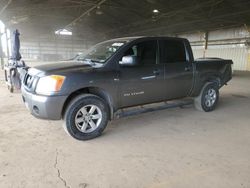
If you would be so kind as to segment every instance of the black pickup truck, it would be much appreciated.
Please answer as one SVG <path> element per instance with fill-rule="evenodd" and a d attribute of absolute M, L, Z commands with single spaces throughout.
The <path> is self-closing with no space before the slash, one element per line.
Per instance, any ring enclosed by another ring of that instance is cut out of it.
<path fill-rule="evenodd" d="M 113 119 L 114 115 L 119 109 L 123 109 L 129 107 L 170 100 L 188 97 L 193 97 L 195 105 L 198 109 L 207 112 L 214 110 L 219 98 L 219 89 L 229 81 L 232 77 L 231 60 L 226 60 L 215 58 L 194 60 L 192 51 L 188 40 L 180 38 L 160 37 L 129 37 L 110 40 L 97 44 L 84 54 L 78 57 L 77 61 L 71 62 L 70 61 L 38 66 L 30 69 L 26 74 L 23 80 L 22 89 L 22 94 L 24 102 L 33 115 L 39 118 L 54 120 L 64 120 L 64 127 L 67 133 L 79 140 L 85 140 L 97 137 L 103 132 L 109 120 Z"/>

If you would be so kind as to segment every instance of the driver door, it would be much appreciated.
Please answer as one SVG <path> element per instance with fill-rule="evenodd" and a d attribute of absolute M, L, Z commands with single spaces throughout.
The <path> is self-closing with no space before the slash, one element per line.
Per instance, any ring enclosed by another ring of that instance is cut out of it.
<path fill-rule="evenodd" d="M 120 77 L 120 84 L 119 84 L 121 107 L 126 107 L 145 104 L 148 103 L 157 102 L 163 100 L 164 96 L 164 64 L 157 64 L 157 59 L 158 47 L 157 40 L 151 40 L 149 41 L 144 41 L 134 45 L 122 55 L 125 56 L 137 56 L 138 61 L 138 65 L 130 66 L 124 66 L 120 65 L 120 69 L 119 73 Z"/>

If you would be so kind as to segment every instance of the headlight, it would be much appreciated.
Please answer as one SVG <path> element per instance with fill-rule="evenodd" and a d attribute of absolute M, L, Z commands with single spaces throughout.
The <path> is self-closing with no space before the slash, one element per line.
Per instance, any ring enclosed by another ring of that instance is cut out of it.
<path fill-rule="evenodd" d="M 46 95 L 50 95 L 56 92 L 60 91 L 65 79 L 65 76 L 57 75 L 53 75 L 49 76 L 41 77 L 38 82 L 36 89 L 36 93 L 39 94 Z"/>

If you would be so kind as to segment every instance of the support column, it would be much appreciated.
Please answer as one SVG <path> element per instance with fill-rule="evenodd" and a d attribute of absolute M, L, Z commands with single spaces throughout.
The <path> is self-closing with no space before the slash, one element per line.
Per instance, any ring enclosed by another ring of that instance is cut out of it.
<path fill-rule="evenodd" d="M 250 40 L 248 40 L 246 41 L 247 55 L 248 58 L 247 59 L 247 68 L 246 66 L 247 71 L 250 71 Z M 248 33 L 248 38 L 250 35 L 250 27 L 249 26 L 245 24 L 244 26 Z"/>
<path fill-rule="evenodd" d="M 39 35 L 38 40 L 38 47 L 39 59 L 38 57 L 39 61 L 44 61 L 43 56 L 42 58 L 41 45 L 41 40 Z M 34 43 L 35 43 L 35 42 L 34 41 Z"/>
<path fill-rule="evenodd" d="M 250 71 L 250 47 L 248 47 L 248 58 L 247 67 L 247 71 Z"/>
<path fill-rule="evenodd" d="M 4 53 L 3 55 L 2 41 L 1 39 L 2 37 L 2 33 L 0 33 L 0 57 L 1 69 L 5 68 L 4 67 L 4 61 L 3 57 Z"/>
<path fill-rule="evenodd" d="M 205 58 L 206 56 L 206 52 L 208 48 L 208 36 L 209 34 L 207 30 L 204 35 L 204 37 L 205 41 L 203 42 L 205 42 L 204 45 L 203 57 Z"/>
<path fill-rule="evenodd" d="M 250 41 L 248 41 L 250 40 L 246 41 L 247 55 L 247 63 L 246 70 L 249 71 L 250 71 Z"/>
<path fill-rule="evenodd" d="M 7 52 L 7 57 L 9 60 L 10 56 L 9 48 L 9 44 L 8 40 L 9 40 L 7 32 L 7 28 L 5 27 L 6 38 L 6 42 L 7 50 L 6 48 Z"/>

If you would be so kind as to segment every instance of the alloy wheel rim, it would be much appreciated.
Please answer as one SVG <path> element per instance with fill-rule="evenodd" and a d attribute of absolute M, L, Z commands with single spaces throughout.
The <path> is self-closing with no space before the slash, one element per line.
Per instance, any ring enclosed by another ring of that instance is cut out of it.
<path fill-rule="evenodd" d="M 205 96 L 205 105 L 208 107 L 212 107 L 215 103 L 217 96 L 216 91 L 215 90 L 211 88 L 211 89 L 208 90 Z"/>
<path fill-rule="evenodd" d="M 95 105 L 86 105 L 77 111 L 75 118 L 75 124 L 78 130 L 83 133 L 90 133 L 94 131 L 99 127 L 102 120 L 102 113 L 99 107 Z"/>

